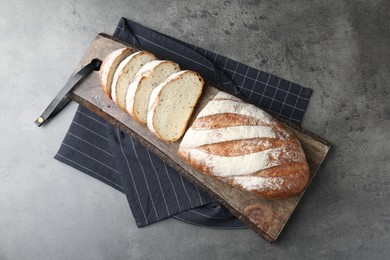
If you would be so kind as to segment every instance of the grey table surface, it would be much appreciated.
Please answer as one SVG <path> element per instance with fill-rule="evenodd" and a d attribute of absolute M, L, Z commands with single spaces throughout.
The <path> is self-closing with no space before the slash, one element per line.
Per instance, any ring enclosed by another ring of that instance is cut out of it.
<path fill-rule="evenodd" d="M 390 1 L 237 1 L 84 1 L 0 0 L 0 76 L 2 83 L 0 90 L 0 259 L 323 259 L 389 259 L 390 255 L 390 105 Z M 335 146 L 276 244 L 268 244 L 250 230 L 217 230 L 197 227 L 171 219 L 140 229 L 136 227 L 124 195 L 109 187 L 53 159 L 72 119 L 77 105 L 73 103 L 45 127 L 39 128 L 32 123 L 63 85 L 93 38 L 99 32 L 112 33 L 121 16 L 127 17 L 159 31 L 224 55 L 306 86 L 311 87 L 314 91 L 303 125 L 307 129 L 330 141 Z"/>

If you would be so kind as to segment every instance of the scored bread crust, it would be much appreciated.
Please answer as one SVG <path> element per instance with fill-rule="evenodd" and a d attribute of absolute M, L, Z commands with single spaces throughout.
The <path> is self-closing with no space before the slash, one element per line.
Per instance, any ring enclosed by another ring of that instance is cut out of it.
<path fill-rule="evenodd" d="M 156 57 L 151 53 L 147 51 L 140 51 L 132 54 L 122 61 L 118 67 L 114 75 L 113 82 L 112 81 L 111 95 L 113 100 L 117 105 L 120 108 L 126 112 L 126 108 L 121 106 L 118 101 L 117 98 L 118 91 L 117 90 L 117 83 L 119 79 L 125 73 L 124 69 L 129 62 L 133 59 L 139 56 L 145 55 L 149 55 L 152 59 L 156 59 Z"/>
<path fill-rule="evenodd" d="M 139 122 L 144 124 L 146 122 L 139 118 L 135 112 L 135 108 L 136 98 L 139 90 L 143 81 L 147 78 L 152 75 L 156 68 L 165 63 L 170 63 L 174 65 L 177 69 L 179 71 L 180 69 L 178 64 L 172 61 L 166 60 L 154 60 L 144 65 L 141 69 L 136 75 L 134 81 L 130 84 L 126 99 L 126 109 L 129 114 L 135 119 Z"/>
<path fill-rule="evenodd" d="M 170 83 L 177 80 L 186 73 L 191 73 L 197 76 L 202 83 L 202 87 L 200 92 L 196 100 L 195 105 L 201 96 L 203 89 L 204 81 L 202 77 L 196 72 L 189 70 L 184 70 L 179 72 L 175 73 L 170 76 L 162 83 L 152 91 L 149 102 L 147 118 L 147 125 L 150 131 L 156 136 L 162 140 L 170 142 L 178 140 L 184 133 L 191 116 L 188 117 L 185 124 L 183 125 L 183 129 L 180 130 L 179 138 L 173 139 L 167 139 L 161 136 L 156 129 L 154 125 L 154 120 L 156 109 L 159 103 L 161 93 L 166 86 Z"/>
<path fill-rule="evenodd" d="M 111 85 L 112 84 L 108 84 L 109 78 L 110 73 L 113 68 L 114 63 L 119 63 L 134 52 L 134 50 L 130 48 L 121 48 L 112 52 L 103 60 L 100 71 L 99 70 L 100 81 L 102 88 L 109 98 L 111 98 Z M 112 71 L 112 77 L 113 77 L 115 71 Z M 112 78 L 111 79 L 111 83 L 112 83 Z"/>
<path fill-rule="evenodd" d="M 304 152 L 297 138 L 283 125 L 264 112 L 258 113 L 260 109 L 235 98 L 229 98 L 228 94 L 217 95 L 201 112 L 183 138 L 178 151 L 180 157 L 201 172 L 225 182 L 239 189 L 248 191 L 254 194 L 267 198 L 283 198 L 300 193 L 306 186 L 309 180 L 309 169 Z"/>

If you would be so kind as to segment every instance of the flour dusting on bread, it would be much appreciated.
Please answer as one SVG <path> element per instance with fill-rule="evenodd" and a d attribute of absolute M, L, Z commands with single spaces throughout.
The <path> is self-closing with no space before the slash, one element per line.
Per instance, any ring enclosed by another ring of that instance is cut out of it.
<path fill-rule="evenodd" d="M 185 135 L 180 145 L 178 153 L 181 157 L 203 173 L 208 174 L 239 188 L 250 191 L 258 195 L 275 198 L 288 196 L 299 193 L 308 183 L 309 171 L 305 156 L 298 140 L 289 130 L 264 111 L 250 104 L 244 102 L 226 93 L 220 92 L 215 98 L 206 105 Z"/>

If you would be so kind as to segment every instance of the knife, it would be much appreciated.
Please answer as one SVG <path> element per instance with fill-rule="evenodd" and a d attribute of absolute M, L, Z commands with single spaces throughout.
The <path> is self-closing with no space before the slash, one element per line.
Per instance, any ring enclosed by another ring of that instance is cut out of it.
<path fill-rule="evenodd" d="M 68 95 L 70 91 L 74 89 L 80 81 L 88 75 L 93 71 L 99 71 L 102 63 L 102 61 L 98 59 L 93 59 L 90 63 L 86 65 L 80 70 L 70 78 L 61 90 L 51 102 L 41 115 L 36 121 L 35 119 L 35 124 L 39 127 L 45 123 L 52 118 L 62 110 L 71 100 Z"/>

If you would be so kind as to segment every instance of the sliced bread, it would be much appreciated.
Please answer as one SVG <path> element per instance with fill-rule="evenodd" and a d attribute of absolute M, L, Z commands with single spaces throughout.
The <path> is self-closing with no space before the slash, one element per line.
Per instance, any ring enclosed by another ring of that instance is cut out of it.
<path fill-rule="evenodd" d="M 154 89 L 164 81 L 172 74 L 180 71 L 179 65 L 175 62 L 164 60 L 154 60 L 144 65 L 135 77 L 134 81 L 130 85 L 127 93 L 126 102 L 126 109 L 130 114 L 133 118 L 142 123 L 146 123 L 148 108 L 149 99 L 153 89 Z"/>
<path fill-rule="evenodd" d="M 152 53 L 145 51 L 140 51 L 131 55 L 122 61 L 119 65 L 114 75 L 112 85 L 112 90 L 111 94 L 114 101 L 122 110 L 126 111 L 126 95 L 130 84 L 134 79 L 136 74 L 142 67 L 144 65 L 150 61 L 157 59 Z"/>
<path fill-rule="evenodd" d="M 99 72 L 101 85 L 106 94 L 111 98 L 111 87 L 114 74 L 117 69 L 119 65 L 123 60 L 129 56 L 134 53 L 134 50 L 129 48 L 122 48 L 112 52 L 104 59 Z"/>
<path fill-rule="evenodd" d="M 200 75 L 194 71 L 184 70 L 171 75 L 166 80 L 153 90 L 150 98 L 147 119 L 147 125 L 151 132 L 164 141 L 177 141 L 184 133 L 189 120 L 196 104 L 201 95 L 204 83 L 204 81 Z"/>

